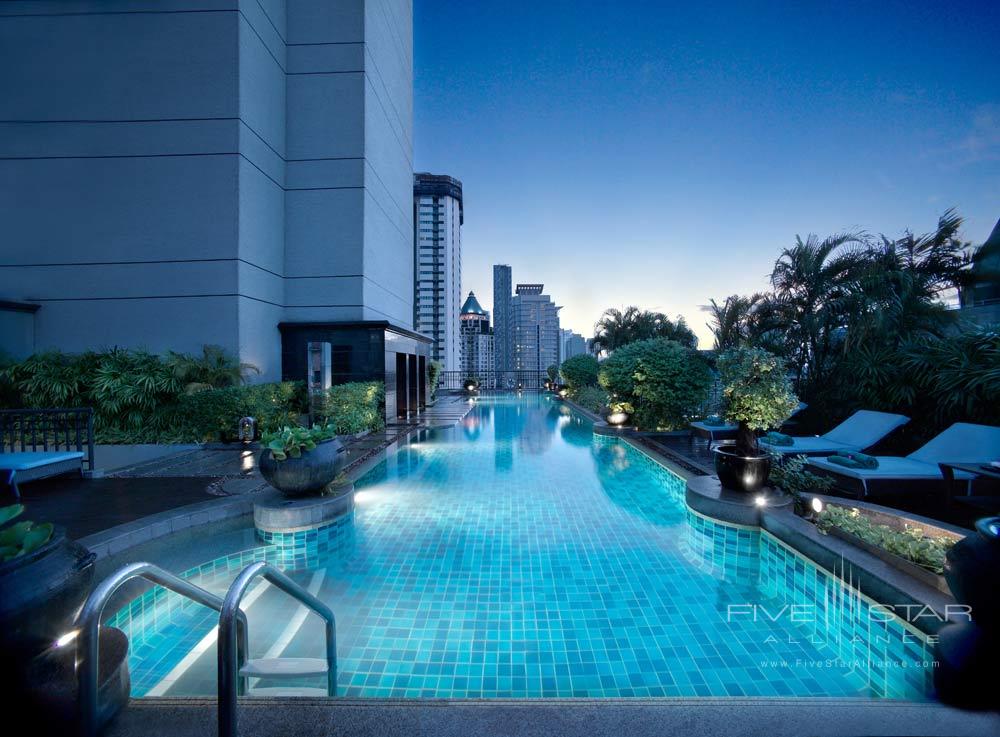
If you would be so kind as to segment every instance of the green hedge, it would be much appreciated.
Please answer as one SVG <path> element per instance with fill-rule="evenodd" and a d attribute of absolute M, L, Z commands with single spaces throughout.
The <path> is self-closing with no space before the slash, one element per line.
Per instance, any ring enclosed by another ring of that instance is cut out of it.
<path fill-rule="evenodd" d="M 572 391 L 570 395 L 575 402 L 581 406 L 597 414 L 602 414 L 608 404 L 609 396 L 605 390 L 597 386 L 587 386 L 580 389 Z"/>
<path fill-rule="evenodd" d="M 711 383 L 711 375 L 707 363 L 694 351 L 672 340 L 659 338 L 634 342 L 617 349 L 600 364 L 599 382 L 615 401 L 625 404 L 640 428 L 647 430 L 673 430 L 685 427 L 688 421 L 698 413 L 707 396 Z"/>
<path fill-rule="evenodd" d="M 384 383 L 376 381 L 370 382 L 352 382 L 334 386 L 329 389 L 323 405 L 324 421 L 334 425 L 338 435 L 359 433 L 368 430 L 380 430 L 384 425 Z"/>
<path fill-rule="evenodd" d="M 235 440 L 239 418 L 253 415 L 263 430 L 274 429 L 284 424 L 296 424 L 306 405 L 303 384 L 293 382 L 250 385 L 240 385 L 243 375 L 256 369 L 241 363 L 217 347 L 206 346 L 201 356 L 171 353 L 164 357 L 146 351 L 117 348 L 79 354 L 52 352 L 38 354 L 0 369 L 0 397 L 9 408 L 47 408 L 81 406 L 94 408 L 96 440 L 103 443 L 146 443 L 226 441 Z M 219 388 L 204 388 L 215 381 Z"/>
<path fill-rule="evenodd" d="M 565 381 L 571 389 L 576 390 L 597 384 L 598 378 L 598 360 L 590 354 L 580 354 L 564 360 L 560 367 L 559 371 Z"/>

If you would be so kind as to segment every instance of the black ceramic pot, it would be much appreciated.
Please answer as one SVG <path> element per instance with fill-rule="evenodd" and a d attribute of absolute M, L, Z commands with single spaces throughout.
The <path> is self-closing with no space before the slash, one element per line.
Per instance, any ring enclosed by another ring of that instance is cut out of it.
<path fill-rule="evenodd" d="M 715 470 L 723 487 L 732 490 L 750 493 L 759 490 L 767 482 L 771 466 L 771 458 L 767 454 L 749 455 L 744 455 L 733 445 L 720 445 L 713 448 Z"/>
<path fill-rule="evenodd" d="M 982 629 L 994 635 L 1000 635 L 1000 587 L 997 583 L 997 573 L 1000 569 L 1000 517 L 980 519 L 976 524 L 976 532 L 967 536 L 950 548 L 946 556 L 944 576 L 957 602 L 970 607 L 972 620 Z"/>
<path fill-rule="evenodd" d="M 259 467 L 262 475 L 268 483 L 287 496 L 302 496 L 319 492 L 337 477 L 344 463 L 344 448 L 338 439 L 332 438 L 317 444 L 314 450 L 303 452 L 299 458 L 288 457 L 283 461 L 276 461 L 269 449 L 262 450 L 259 459 Z"/>
<path fill-rule="evenodd" d="M 6 652 L 15 654 L 19 658 L 32 656 L 51 646 L 54 641 L 71 630 L 78 612 L 89 592 L 94 573 L 94 555 L 83 546 L 67 537 L 63 528 L 56 527 L 49 542 L 31 553 L 0 564 L 0 642 Z"/>

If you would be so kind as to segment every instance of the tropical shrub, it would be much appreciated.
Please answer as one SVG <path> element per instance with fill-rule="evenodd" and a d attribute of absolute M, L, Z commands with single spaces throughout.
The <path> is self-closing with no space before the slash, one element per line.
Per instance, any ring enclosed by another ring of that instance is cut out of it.
<path fill-rule="evenodd" d="M 571 390 L 578 390 L 584 387 L 596 385 L 598 377 L 598 360 L 590 354 L 580 354 L 564 360 L 559 368 L 559 372 L 564 380 Z"/>
<path fill-rule="evenodd" d="M 762 349 L 754 348 L 740 348 L 721 354 L 717 363 L 722 385 L 726 419 L 739 425 L 736 444 L 744 453 L 755 453 L 758 448 L 756 432 L 778 428 L 792 413 L 798 405 L 798 400 L 792 391 L 791 383 L 787 375 L 784 362 L 776 356 Z"/>
<path fill-rule="evenodd" d="M 676 341 L 687 347 L 693 348 L 697 346 L 697 338 L 687 325 L 682 316 L 673 322 L 662 313 L 640 309 L 634 305 L 622 310 L 611 308 L 606 310 L 596 324 L 594 337 L 590 342 L 592 348 L 601 353 L 613 352 L 617 349 L 634 342 L 658 338 L 663 338 Z"/>
<path fill-rule="evenodd" d="M 601 414 L 607 407 L 609 399 L 609 395 L 605 390 L 598 386 L 585 386 L 571 393 L 573 401 L 588 410 L 597 414 Z"/>
<path fill-rule="evenodd" d="M 816 475 L 805 468 L 808 460 L 805 455 L 795 455 L 791 457 L 785 457 L 775 451 L 772 457 L 772 465 L 769 477 L 770 483 L 790 496 L 793 500 L 796 512 L 802 513 L 805 509 L 803 494 L 808 493 L 826 493 L 833 487 L 834 481 L 831 477 Z"/>
<path fill-rule="evenodd" d="M 222 347 L 215 345 L 204 345 L 201 357 L 169 351 L 165 360 L 177 379 L 188 393 L 205 389 L 235 386 L 245 383 L 249 374 L 260 374 L 259 368 L 252 364 L 239 362 L 237 358 L 225 351 Z"/>
<path fill-rule="evenodd" d="M 556 382 L 559 372 L 559 367 L 555 364 L 550 364 L 546 369 L 546 373 L 549 381 Z"/>
<path fill-rule="evenodd" d="M 611 396 L 611 400 L 631 405 L 635 422 L 640 428 L 672 430 L 686 426 L 690 418 L 697 414 L 707 395 L 711 384 L 710 371 L 705 361 L 694 351 L 672 340 L 659 338 L 631 343 L 616 350 L 600 364 L 598 380 L 600 384 Z"/>
<path fill-rule="evenodd" d="M 151 421 L 153 439 L 169 439 L 174 442 L 200 442 L 211 441 L 232 442 L 238 439 L 238 421 L 244 417 L 254 417 L 261 433 L 273 431 L 283 426 L 297 424 L 300 415 L 306 411 L 306 392 L 303 382 L 281 382 L 204 390 L 191 394 L 182 394 L 173 403 L 160 408 Z"/>
<path fill-rule="evenodd" d="M 39 353 L 0 369 L 0 392 L 6 406 L 36 408 L 86 406 L 94 408 L 96 440 L 106 443 L 228 441 L 236 438 L 236 424 L 241 417 L 254 416 L 261 428 L 272 429 L 296 421 L 303 407 L 302 385 L 295 383 L 240 386 L 246 374 L 257 369 L 234 359 L 217 346 L 206 346 L 199 357 L 170 352 L 165 358 L 145 351 L 115 348 L 104 351 L 69 354 L 58 352 Z"/>
<path fill-rule="evenodd" d="M 304 453 L 315 449 L 318 443 L 333 438 L 337 434 L 333 426 L 329 425 L 323 427 L 315 425 L 311 428 L 296 426 L 285 426 L 275 431 L 263 434 L 262 439 L 262 444 L 269 449 L 274 460 L 280 462 L 285 460 L 289 457 L 298 459 Z"/>
<path fill-rule="evenodd" d="M 444 367 L 442 362 L 435 360 L 431 360 L 428 364 L 428 372 L 429 394 L 431 399 L 435 399 L 437 390 Z"/>
<path fill-rule="evenodd" d="M 380 430 L 384 424 L 383 404 L 384 400 L 384 383 L 376 381 L 370 382 L 353 382 L 336 385 L 329 389 L 323 405 L 324 421 L 335 429 L 338 435 L 354 434 L 369 430 Z"/>
<path fill-rule="evenodd" d="M 902 531 L 874 522 L 858 510 L 832 505 L 828 505 L 820 514 L 816 524 L 821 531 L 828 532 L 833 527 L 839 528 L 859 538 L 869 544 L 880 548 L 938 574 L 943 573 L 946 554 L 955 542 L 953 538 L 941 537 L 926 537 L 920 528 L 906 525 Z"/>

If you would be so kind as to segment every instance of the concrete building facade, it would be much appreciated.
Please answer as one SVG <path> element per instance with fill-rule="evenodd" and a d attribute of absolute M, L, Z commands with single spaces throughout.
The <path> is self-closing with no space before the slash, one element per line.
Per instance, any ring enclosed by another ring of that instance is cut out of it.
<path fill-rule="evenodd" d="M 544 292 L 544 284 L 518 284 L 512 301 L 513 349 L 513 366 L 514 370 L 544 371 L 551 365 L 561 364 L 560 351 L 560 329 L 558 312 L 560 308 Z"/>
<path fill-rule="evenodd" d="M 431 338 L 431 358 L 442 362 L 446 371 L 460 370 L 461 365 L 459 319 L 462 290 L 461 285 L 462 253 L 461 230 L 464 220 L 462 182 L 450 176 L 418 173 L 414 176 L 413 192 L 414 210 L 414 324 L 417 331 Z"/>
<path fill-rule="evenodd" d="M 464 377 L 485 377 L 493 371 L 495 363 L 494 350 L 494 333 L 490 325 L 490 316 L 479 303 L 471 290 L 461 310 L 460 318 L 461 346 L 461 370 Z"/>
<path fill-rule="evenodd" d="M 512 271 L 510 265 L 493 265 L 493 305 L 495 370 L 500 371 L 510 371 L 514 369 L 513 352 L 513 336 L 512 303 L 513 294 Z"/>
<path fill-rule="evenodd" d="M 17 352 L 55 348 L 71 352 L 112 345 L 193 352 L 215 343 L 261 368 L 260 380 L 297 378 L 296 357 L 283 372 L 282 332 L 308 337 L 310 326 L 329 338 L 343 324 L 366 333 L 365 349 L 403 339 L 416 358 L 425 342 L 413 332 L 412 71 L 412 8 L 410 0 L 251 0 L 228 3 L 121 0 L 112 5 L 69 0 L 59 3 L 7 2 L 0 17 L 0 218 L 0 301 L 16 306 Z M 395 364 L 385 367 L 387 388 L 396 386 Z M 343 365 L 345 376 L 365 370 L 350 359 Z"/>

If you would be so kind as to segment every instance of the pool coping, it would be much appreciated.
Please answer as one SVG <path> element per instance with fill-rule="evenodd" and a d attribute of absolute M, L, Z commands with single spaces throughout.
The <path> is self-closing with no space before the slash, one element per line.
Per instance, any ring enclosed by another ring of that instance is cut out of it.
<path fill-rule="evenodd" d="M 855 698 L 802 698 L 766 697 L 499 699 L 423 699 L 279 698 L 265 699 L 246 697 L 240 701 L 239 722 L 242 737 L 297 734 L 322 736 L 385 737 L 449 737 L 513 735 L 640 737 L 682 733 L 686 737 L 722 734 L 765 735 L 769 737 L 845 737 L 849 735 L 900 734 L 928 736 L 985 737 L 1000 733 L 1000 716 L 994 711 L 966 711 L 934 702 L 885 701 Z M 106 731 L 106 737 L 144 737 L 149 734 L 169 734 L 173 737 L 216 735 L 216 700 L 211 698 L 136 698 Z"/>

